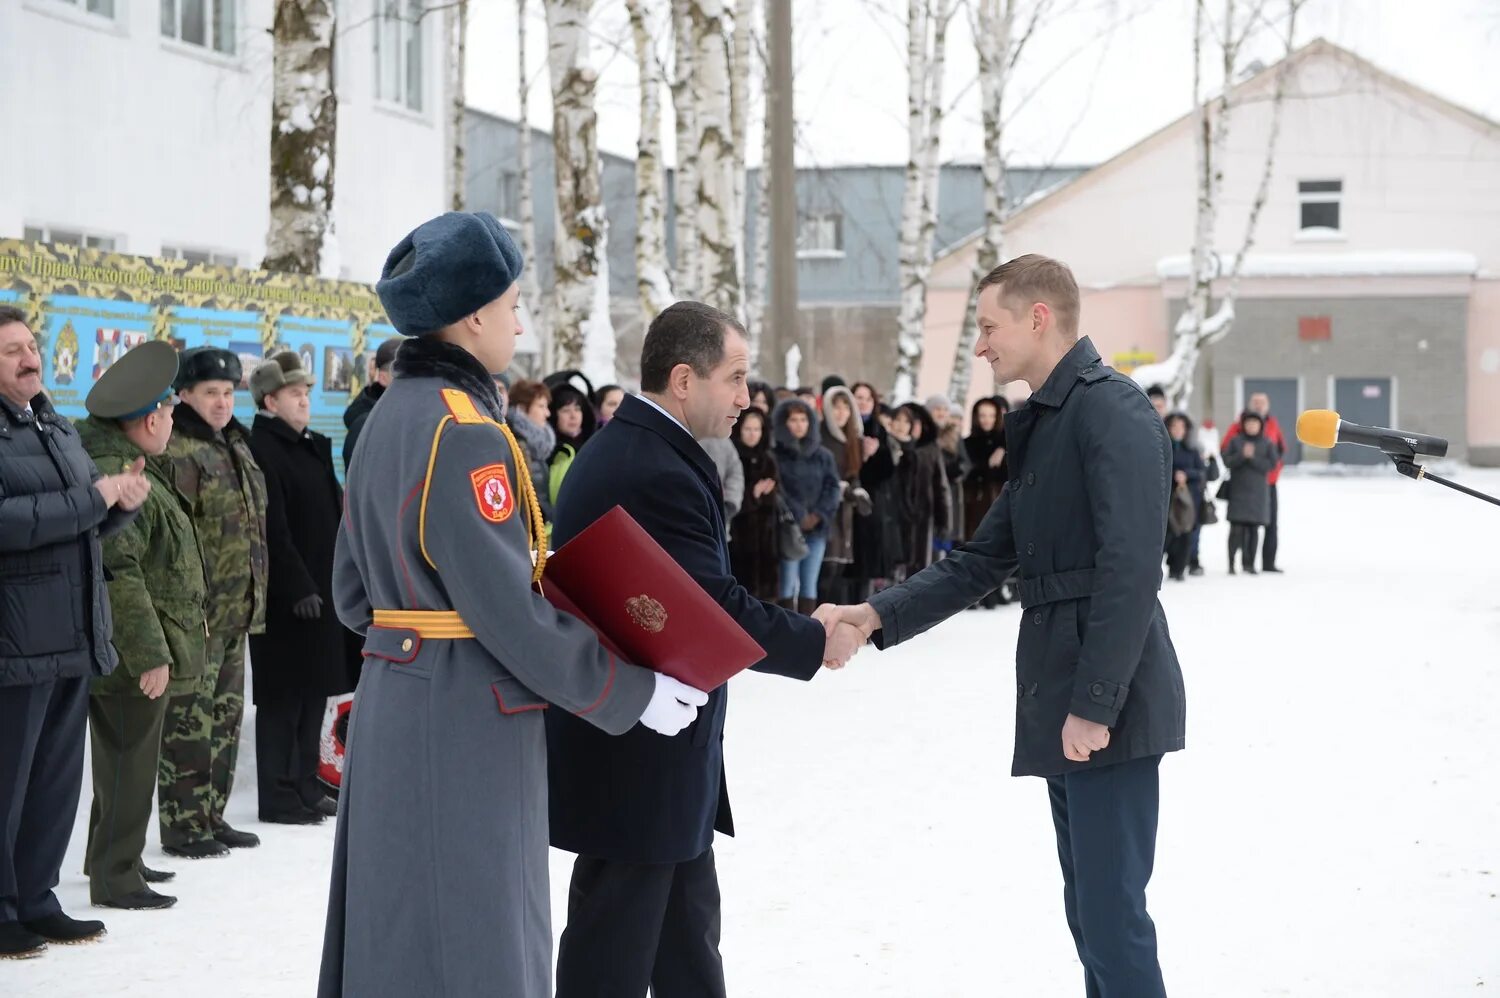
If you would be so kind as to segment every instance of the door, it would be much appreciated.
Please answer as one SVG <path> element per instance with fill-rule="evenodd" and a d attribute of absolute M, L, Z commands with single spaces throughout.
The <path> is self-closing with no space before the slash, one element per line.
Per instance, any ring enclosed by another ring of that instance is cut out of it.
<path fill-rule="evenodd" d="M 1301 444 L 1296 439 L 1295 429 L 1300 410 L 1300 386 L 1298 378 L 1262 378 L 1244 377 L 1243 382 L 1243 402 L 1248 408 L 1248 401 L 1253 394 L 1260 392 L 1266 393 L 1270 400 L 1270 411 L 1280 426 L 1287 443 L 1287 452 L 1284 456 L 1284 462 L 1289 465 L 1300 462 L 1302 454 Z"/>
<path fill-rule="evenodd" d="M 1393 424 L 1393 378 L 1338 378 L 1334 384 L 1334 406 L 1342 420 L 1365 425 L 1388 427 Z M 1354 445 L 1340 444 L 1334 448 L 1330 457 L 1330 462 L 1350 464 L 1382 464 L 1390 461 L 1378 449 Z"/>

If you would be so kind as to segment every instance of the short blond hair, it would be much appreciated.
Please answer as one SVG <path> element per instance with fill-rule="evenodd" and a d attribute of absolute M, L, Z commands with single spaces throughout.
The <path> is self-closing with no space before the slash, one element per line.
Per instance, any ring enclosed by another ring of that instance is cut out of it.
<path fill-rule="evenodd" d="M 1008 261 L 993 270 L 978 283 L 975 294 L 980 294 L 992 286 L 1001 285 L 1001 296 L 1006 308 L 1014 314 L 1036 302 L 1046 303 L 1057 319 L 1059 329 L 1071 335 L 1077 335 L 1081 305 L 1077 282 L 1069 267 L 1060 261 L 1037 254 L 1026 254 Z"/>

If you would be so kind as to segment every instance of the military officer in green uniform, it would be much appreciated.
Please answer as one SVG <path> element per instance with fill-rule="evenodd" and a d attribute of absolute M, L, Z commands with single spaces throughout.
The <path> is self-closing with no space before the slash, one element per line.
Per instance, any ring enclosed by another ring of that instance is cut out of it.
<path fill-rule="evenodd" d="M 156 787 L 162 725 L 169 699 L 198 683 L 205 672 L 207 632 L 203 560 L 187 500 L 176 486 L 171 461 L 165 455 L 172 431 L 177 353 L 169 343 L 151 340 L 129 351 L 105 373 L 85 400 L 90 416 L 78 425 L 80 438 L 97 467 L 107 474 L 139 467 L 141 460 L 152 487 L 138 517 L 129 526 L 104 540 L 103 555 L 115 625 L 113 641 L 121 662 L 112 674 L 91 681 L 89 714 L 94 794 L 85 864 L 92 902 L 99 907 L 154 909 L 170 907 L 176 899 L 151 890 L 142 874 L 142 855 Z"/>
<path fill-rule="evenodd" d="M 223 855 L 230 849 L 258 846 L 258 836 L 232 828 L 224 819 L 224 809 L 232 789 L 244 708 L 245 650 L 247 635 L 264 631 L 267 576 L 266 482 L 249 449 L 249 432 L 234 416 L 235 392 L 242 374 L 239 358 L 228 350 L 206 345 L 183 352 L 175 387 L 180 398 L 167 451 L 177 488 L 187 500 L 203 553 L 208 595 L 208 654 L 206 671 L 194 687 L 170 700 L 164 721 L 158 793 L 161 841 L 166 854 L 195 859 Z"/>

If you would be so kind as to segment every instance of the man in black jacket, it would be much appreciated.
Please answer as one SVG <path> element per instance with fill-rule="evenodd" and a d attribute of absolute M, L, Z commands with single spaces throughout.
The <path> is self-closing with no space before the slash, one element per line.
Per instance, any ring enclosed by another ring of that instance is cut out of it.
<path fill-rule="evenodd" d="M 853 623 L 884 648 L 914 637 L 994 591 L 1017 566 L 1024 614 L 1016 652 L 1017 696 L 1014 774 L 1046 777 L 1065 886 L 1065 908 L 1091 998 L 1157 998 L 1165 993 L 1144 892 L 1153 867 L 1158 811 L 1158 767 L 1163 754 L 1184 747 L 1185 700 L 1181 673 L 1158 596 L 1172 469 L 1168 437 L 1161 420 L 1136 384 L 1104 365 L 1089 339 L 1077 337 L 1080 302 L 1076 282 L 1065 264 L 1029 254 L 1003 264 L 979 282 L 977 355 L 990 363 L 999 384 L 1024 380 L 1035 392 L 1005 425 L 1011 478 L 967 544 L 907 581 L 856 607 L 820 607 L 818 616 Z"/>
<path fill-rule="evenodd" d="M 343 415 L 343 420 L 346 430 L 342 451 L 342 459 L 346 473 L 353 455 L 358 437 L 369 414 L 394 377 L 393 366 L 397 351 L 404 337 L 397 335 L 382 341 L 376 351 L 374 378 L 347 407 Z"/>
<path fill-rule="evenodd" d="M 74 427 L 56 412 L 42 391 L 40 354 L 23 312 L 0 305 L 0 959 L 39 956 L 49 941 L 72 944 L 104 935 L 102 922 L 74 920 L 63 914 L 54 891 L 77 811 L 81 782 L 90 677 L 110 674 L 119 661 L 112 646 L 112 617 L 105 583 L 100 538 L 128 525 L 150 491 L 141 460 L 125 473 L 102 477 L 85 452 Z"/>
<path fill-rule="evenodd" d="M 714 832 L 734 834 L 721 751 L 728 687 L 719 688 L 684 733 L 668 739 L 637 728 L 614 738 L 564 711 L 547 711 L 552 845 L 578 854 L 572 881 L 567 926 L 560 940 L 557 973 L 557 998 L 643 998 L 649 985 L 656 998 L 712 998 L 726 994 L 719 941 L 720 897 L 712 847 Z M 743 330 L 732 317 L 699 302 L 678 302 L 654 319 L 642 346 L 642 396 L 627 396 L 613 418 L 575 459 L 557 500 L 553 542 L 558 548 L 616 505 L 622 506 L 768 653 L 755 670 L 808 681 L 826 660 L 840 665 L 862 641 L 852 628 L 827 639 L 820 623 L 752 597 L 731 575 L 719 475 L 698 439 L 727 437 L 749 401 L 747 383 L 749 353 Z"/>

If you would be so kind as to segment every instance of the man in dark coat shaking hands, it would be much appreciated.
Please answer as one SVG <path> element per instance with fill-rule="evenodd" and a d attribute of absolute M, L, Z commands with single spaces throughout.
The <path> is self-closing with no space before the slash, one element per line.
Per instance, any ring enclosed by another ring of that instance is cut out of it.
<path fill-rule="evenodd" d="M 715 690 L 693 724 L 675 738 L 643 737 L 635 730 L 613 739 L 561 711 L 547 711 L 552 845 L 578 854 L 571 885 L 567 926 L 560 940 L 557 971 L 557 998 L 644 998 L 648 985 L 657 998 L 715 998 L 726 994 L 720 951 L 720 897 L 712 847 L 714 832 L 734 833 L 721 753 L 728 687 Z M 705 304 L 679 301 L 652 322 L 641 350 L 641 396 L 627 396 L 612 419 L 576 457 L 557 499 L 553 541 L 558 548 L 616 505 L 622 506 L 768 653 L 755 670 L 809 681 L 823 664 L 842 665 L 864 639 L 852 626 L 827 635 L 819 622 L 754 598 L 732 577 L 718 473 L 698 440 L 727 437 L 748 402 L 749 351 L 743 328 L 732 317 Z"/>
<path fill-rule="evenodd" d="M 1167 432 L 1137 384 L 1105 366 L 1089 339 L 1078 337 L 1080 294 L 1070 269 L 1056 260 L 1028 254 L 1007 262 L 982 279 L 978 287 L 976 355 L 989 362 L 999 384 L 1023 380 L 1034 389 L 1029 401 L 1005 421 L 1010 478 L 967 544 L 908 580 L 855 607 L 819 607 L 818 616 L 855 624 L 884 648 L 911 639 L 996 590 L 1019 567 L 1018 591 L 1024 611 L 1016 650 L 1017 690 L 1014 774 L 1046 777 L 1063 875 L 1066 916 L 1085 972 L 1088 998 L 1165 998 L 1154 925 L 1146 909 L 1145 890 L 1153 869 L 1158 811 L 1158 768 L 1163 754 L 1184 747 L 1185 703 L 1182 676 L 1158 596 L 1172 467 Z"/>

